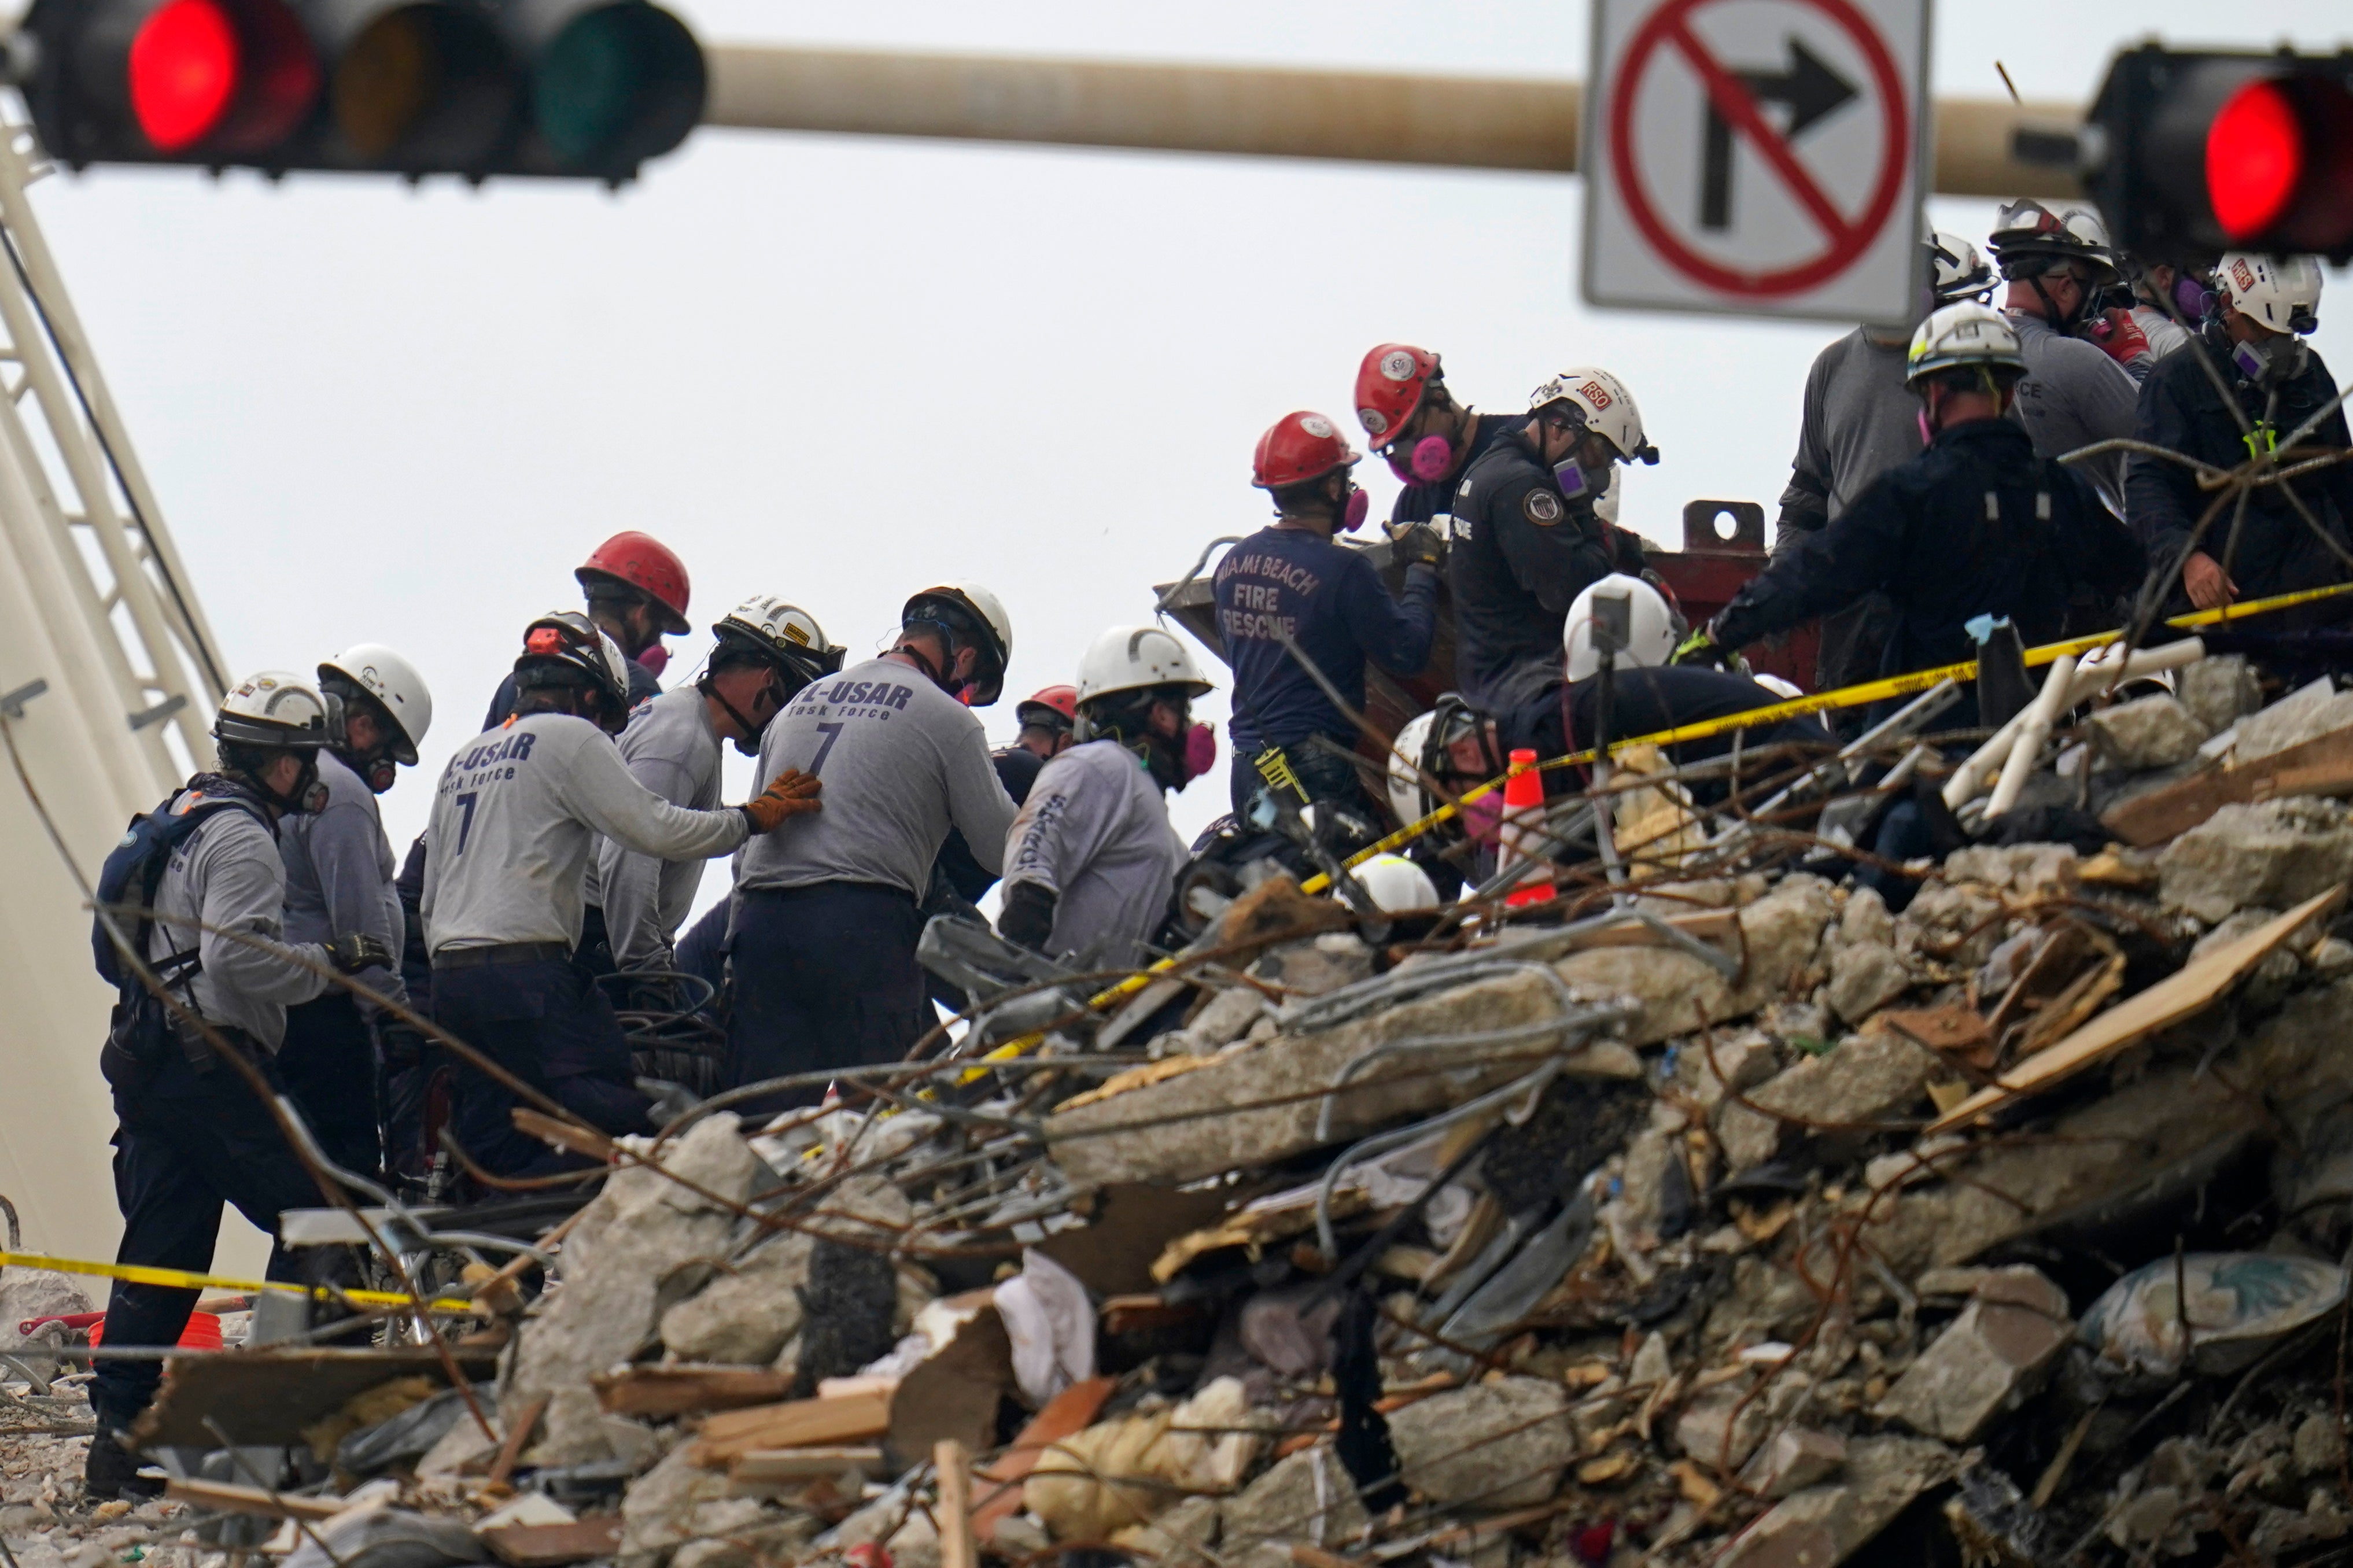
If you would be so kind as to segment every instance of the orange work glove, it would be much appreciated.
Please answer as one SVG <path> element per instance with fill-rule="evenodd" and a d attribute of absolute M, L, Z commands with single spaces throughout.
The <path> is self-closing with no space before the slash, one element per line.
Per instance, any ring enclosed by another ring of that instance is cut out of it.
<path fill-rule="evenodd" d="M 772 831 L 791 816 L 821 810 L 819 779 L 788 768 L 773 780 L 761 795 L 740 807 L 751 823 L 750 831 L 756 836 Z"/>

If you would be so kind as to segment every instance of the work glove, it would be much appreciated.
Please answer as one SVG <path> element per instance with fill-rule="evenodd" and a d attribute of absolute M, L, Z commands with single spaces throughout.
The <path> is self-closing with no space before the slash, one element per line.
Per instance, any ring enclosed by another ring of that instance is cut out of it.
<path fill-rule="evenodd" d="M 818 797 L 821 789 L 819 779 L 788 768 L 776 777 L 760 795 L 740 807 L 749 821 L 751 834 L 759 835 L 773 831 L 790 816 L 821 810 L 821 803 Z"/>
<path fill-rule="evenodd" d="M 1710 667 L 1743 673 L 1747 673 L 1747 665 L 1736 650 L 1725 647 L 1715 640 L 1711 628 L 1702 627 L 1691 635 L 1674 652 L 1670 662 L 1675 666 Z"/>
<path fill-rule="evenodd" d="M 353 932 L 337 937 L 324 945 L 329 961 L 341 974 L 353 975 L 372 968 L 391 968 L 397 955 L 385 942 L 371 933 Z"/>
<path fill-rule="evenodd" d="M 1402 563 L 1420 563 L 1437 568 L 1442 565 L 1446 550 L 1446 541 L 1433 526 L 1427 522 L 1415 522 L 1403 525 L 1392 531 L 1393 559 Z"/>
<path fill-rule="evenodd" d="M 2151 352 L 2147 335 L 2128 310 L 2112 307 L 2089 325 L 2089 339 L 2122 365 L 2128 365 L 2135 360 Z"/>

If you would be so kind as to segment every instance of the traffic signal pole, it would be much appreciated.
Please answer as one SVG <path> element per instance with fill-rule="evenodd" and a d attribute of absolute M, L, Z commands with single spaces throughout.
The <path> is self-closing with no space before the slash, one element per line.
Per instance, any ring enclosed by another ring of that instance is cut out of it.
<path fill-rule="evenodd" d="M 708 92 L 702 123 L 718 127 L 1074 145 L 1561 173 L 1577 170 L 1583 94 L 1577 81 L 707 44 Z M 2073 168 L 2082 111 L 2073 105 L 1950 98 L 1936 103 L 1934 190 L 1950 195 L 2073 197 L 2083 194 Z"/>

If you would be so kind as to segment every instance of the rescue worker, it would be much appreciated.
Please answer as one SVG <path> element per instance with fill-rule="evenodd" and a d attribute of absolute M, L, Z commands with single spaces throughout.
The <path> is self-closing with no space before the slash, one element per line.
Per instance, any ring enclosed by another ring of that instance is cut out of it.
<path fill-rule="evenodd" d="M 1372 450 L 1383 456 L 1403 486 L 1392 507 L 1392 526 L 1430 521 L 1451 514 L 1456 486 L 1462 473 L 1519 420 L 1508 415 L 1479 415 L 1451 398 L 1436 353 L 1400 343 L 1383 343 L 1368 351 L 1360 364 L 1356 382 L 1356 409 Z"/>
<path fill-rule="evenodd" d="M 1086 972 L 1139 966 L 1166 920 L 1176 881 L 1188 851 L 1169 823 L 1164 795 L 1188 783 L 1189 703 L 1210 689 L 1178 638 L 1155 625 L 1111 627 L 1094 640 L 1080 666 L 1077 742 L 1045 765 L 1013 824 L 1004 853 L 1005 894 L 997 928 L 1004 937 Z"/>
<path fill-rule="evenodd" d="M 2150 363 L 2162 360 L 2186 344 L 2217 307 L 2218 299 L 2210 268 L 2143 259 L 2118 254 L 2118 268 L 2128 279 L 2133 303 L 2126 310 L 2148 343 Z M 2113 321 L 2114 310 L 2103 313 Z M 2146 384 L 2146 369 L 2139 378 Z"/>
<path fill-rule="evenodd" d="M 117 1262 L 200 1273 L 210 1269 L 225 1203 L 273 1237 L 284 1209 L 321 1205 L 323 1194 L 289 1144 L 267 1105 L 215 1046 L 235 1052 L 277 1091 L 284 1086 L 274 1058 L 284 1039 L 288 1006 L 311 1001 L 330 985 L 326 968 L 349 975 L 381 969 L 394 955 L 369 931 L 343 931 L 329 942 L 253 947 L 222 931 L 281 943 L 287 874 L 274 834 L 279 822 L 321 805 L 320 756 L 336 738 L 324 696 L 297 675 L 271 670 L 250 677 L 224 698 L 213 727 L 220 767 L 194 775 L 150 821 L 167 821 L 161 870 L 141 947 L 152 973 L 211 1036 L 183 1024 L 136 985 L 125 989 L 153 1009 L 144 1037 L 116 1029 L 101 1059 L 120 1123 L 112 1141 L 114 1186 L 124 1221 Z M 138 1462 L 118 1439 L 153 1398 L 163 1373 L 160 1361 L 99 1356 L 90 1394 L 97 1429 L 85 1462 L 84 1498 L 92 1501 L 160 1494 L 164 1482 L 137 1475 Z M 108 1301 L 108 1347 L 164 1347 L 176 1343 L 199 1295 L 197 1289 L 116 1282 Z M 271 1251 L 268 1278 L 298 1279 L 292 1256 L 281 1244 Z"/>
<path fill-rule="evenodd" d="M 756 778 L 823 778 L 829 805 L 823 815 L 756 844 L 741 858 L 730 935 L 734 988 L 727 1079 L 733 1087 L 794 1073 L 897 1060 L 934 1021 L 915 952 L 935 862 L 951 826 L 961 829 L 983 871 L 997 875 L 1016 807 L 997 778 L 976 708 L 998 699 L 1012 648 L 1012 626 L 996 595 L 975 583 L 949 583 L 923 589 L 907 600 L 892 649 L 807 689 L 766 730 Z M 815 1100 L 810 1092 L 776 1098 L 771 1105 Z"/>
<path fill-rule="evenodd" d="M 809 613 L 770 595 L 749 599 L 712 627 L 715 647 L 695 683 L 636 704 L 617 743 L 623 761 L 640 784 L 674 805 L 707 812 L 719 805 L 723 741 L 745 756 L 758 756 L 760 740 L 774 717 L 810 682 L 839 669 L 845 649 L 830 644 Z M 581 947 L 585 960 L 604 971 L 659 971 L 675 968 L 673 943 L 693 903 L 706 861 L 701 857 L 663 860 L 606 839 L 599 842 L 586 885 Z"/>
<path fill-rule="evenodd" d="M 574 574 L 586 597 L 588 619 L 611 638 L 624 654 L 628 674 L 628 697 L 631 707 L 661 692 L 659 679 L 669 656 L 660 640 L 664 635 L 684 635 L 692 629 L 687 618 L 691 587 L 683 562 L 669 548 L 643 532 L 627 530 L 606 540 Z M 512 673 L 501 681 L 483 722 L 484 731 L 497 728 L 514 711 L 515 688 Z"/>
<path fill-rule="evenodd" d="M 1369 502 L 1351 477 L 1359 458 L 1326 416 L 1307 410 L 1283 416 L 1259 438 L 1251 484 L 1270 493 L 1277 521 L 1229 548 L 1214 573 L 1217 627 L 1235 681 L 1230 733 L 1235 750 L 1230 791 L 1234 811 L 1245 816 L 1261 789 L 1286 788 L 1301 805 L 1322 801 L 1361 811 L 1368 805 L 1353 759 L 1356 729 L 1282 644 L 1286 637 L 1355 709 L 1363 707 L 1366 658 L 1400 676 L 1417 675 L 1427 663 L 1435 630 L 1440 538 L 1428 523 L 1410 524 L 1393 538 L 1406 563 L 1402 595 L 1393 597 L 1365 554 L 1335 543 L 1334 535 L 1360 527 Z"/>
<path fill-rule="evenodd" d="M 1905 353 L 1913 329 L 1888 329 L 1865 325 L 1831 342 L 1814 359 L 1804 387 L 1799 438 L 1788 484 L 1780 497 L 1775 551 L 1778 556 L 1836 520 L 1881 473 L 1917 455 L 1924 444 L 1918 426 L 1918 405 L 1905 388 Z M 1869 679 L 1877 667 L 1893 612 L 1883 596 L 1873 595 L 1822 622 L 1815 678 L 1817 689 L 1830 689 Z M 1926 241 L 1926 299 L 1921 320 L 1940 306 L 1964 300 L 1985 300 L 1996 280 L 1992 270 L 1973 244 L 1956 235 L 1933 231 Z"/>
<path fill-rule="evenodd" d="M 2118 279 L 2105 228 L 2095 215 L 2079 206 L 2055 213 L 2036 200 L 2023 199 L 2002 207 L 1989 243 L 2007 287 L 2002 310 L 2017 339 L 2027 374 L 2015 391 L 2014 416 L 2029 432 L 2036 456 L 2054 459 L 2083 447 L 2131 435 L 2138 384 L 2126 366 L 2148 363 L 2147 339 L 2128 319 L 2096 344 L 2078 335 L 2092 319 L 2094 299 Z M 2074 465 L 2090 478 L 2105 503 L 2122 514 L 2122 454 L 2112 453 Z"/>
<path fill-rule="evenodd" d="M 2336 397 L 2333 375 L 2305 339 L 2316 329 L 2323 274 L 2316 258 L 2232 253 L 2215 269 L 2220 311 L 2200 331 L 2208 364 L 2186 352 L 2161 362 L 2141 390 L 2135 436 L 2222 469 L 2240 466 L 2257 448 L 2269 451 Z M 2137 453 L 2127 471 L 2128 520 L 2175 601 L 2200 610 L 2344 581 L 2348 575 L 2342 555 L 2353 521 L 2353 469 L 2340 463 L 2289 481 L 2295 500 L 2274 484 L 2249 490 L 2242 521 L 2226 502 L 2192 545 L 2199 521 L 2214 507 L 2215 492 L 2200 489 L 2191 468 Z M 2342 408 L 2331 410 L 2306 438 L 2315 449 L 2343 448 L 2349 439 Z M 2308 624 L 2341 618 L 2341 610 L 2325 603 L 2286 614 Z M 2328 536 L 2325 540 L 2297 513 L 2297 499 Z M 2217 377 L 2230 386 L 2231 407 L 2214 384 Z"/>
<path fill-rule="evenodd" d="M 1883 475 L 1834 523 L 1773 563 L 1677 653 L 1678 662 L 1727 658 L 1734 650 L 1877 590 L 1888 594 L 1896 612 L 1880 673 L 1891 674 L 1965 660 L 1975 649 L 1964 623 L 1981 614 L 2010 617 L 2029 646 L 2060 637 L 2072 598 L 2082 590 L 2120 595 L 2140 583 L 2143 552 L 2077 472 L 2036 454 L 2025 431 L 2003 416 L 2026 370 L 2018 338 L 2004 315 L 1967 300 L 1936 310 L 1914 333 L 1907 376 L 1932 437 L 1927 451 Z"/>
<path fill-rule="evenodd" d="M 684 809 L 649 790 L 631 774 L 611 738 L 624 727 L 628 675 L 619 648 L 582 614 L 555 611 L 529 626 L 516 668 L 517 715 L 457 752 L 444 770 L 430 818 L 421 914 L 431 955 L 434 1022 L 582 1118 L 610 1133 L 647 1131 L 645 1101 L 634 1086 L 628 1049 L 611 1004 L 575 956 L 582 923 L 584 877 L 597 834 L 660 860 L 723 855 L 795 816 L 818 810 L 817 781 L 789 771 L 774 776 L 747 805 L 716 810 Z M 512 1126 L 515 1093 L 464 1062 L 457 1067 L 451 1130 L 470 1157 L 494 1175 L 514 1175 L 557 1168 L 560 1157 Z"/>
<path fill-rule="evenodd" d="M 1070 685 L 1054 685 L 1041 689 L 1015 707 L 1020 727 L 1014 744 L 995 753 L 1000 778 L 1017 805 L 1024 800 L 1040 768 L 1074 744 L 1073 732 L 1077 719 L 1077 689 Z"/>
<path fill-rule="evenodd" d="M 1564 622 L 1565 661 L 1550 684 L 1510 709 L 1485 715 L 1452 703 L 1407 725 L 1388 765 L 1393 806 L 1409 822 L 1435 808 L 1412 763 L 1458 792 L 1500 775 L 1512 750 L 1527 748 L 1546 758 L 1773 705 L 1784 697 L 1748 675 L 1670 663 L 1687 630 L 1682 617 L 1656 588 L 1637 577 L 1611 574 L 1581 592 Z M 1609 686 L 1609 736 L 1602 736 L 1600 661 L 1592 636 L 1595 600 L 1618 597 L 1627 600 L 1628 644 L 1615 653 Z M 1746 752 L 1790 742 L 1830 749 L 1836 743 L 1817 720 L 1800 717 L 1759 725 L 1740 732 Z M 1678 766 L 1729 752 L 1734 739 L 1730 732 L 1671 745 L 1666 756 Z M 1584 780 L 1566 768 L 1545 773 L 1547 795 L 1580 792 Z M 1728 793 L 1725 781 L 1701 781 L 1693 794 L 1705 805 Z"/>
<path fill-rule="evenodd" d="M 341 738 L 320 752 L 317 773 L 326 793 L 322 809 L 286 819 L 277 833 L 286 877 L 285 932 L 290 942 L 323 944 L 347 932 L 364 933 L 398 956 L 405 944 L 405 918 L 395 885 L 396 868 L 376 798 L 393 785 L 399 767 L 414 766 L 432 714 L 431 694 L 413 664 L 384 644 L 360 644 L 317 667 L 320 690 L 341 710 Z M 382 1165 L 380 1061 L 371 1024 L 393 1035 L 391 1056 L 405 1061 L 417 1053 L 417 1032 L 339 986 L 288 1009 L 284 1042 L 276 1058 L 289 1092 L 325 1152 L 345 1169 L 375 1176 Z M 358 976 L 372 990 L 404 1005 L 410 1000 L 396 960 Z"/>
<path fill-rule="evenodd" d="M 1640 575 L 1648 565 L 1639 541 L 1597 514 L 1595 502 L 1611 484 L 1616 465 L 1658 462 L 1658 451 L 1646 441 L 1638 408 L 1624 384 L 1605 370 L 1578 366 L 1545 382 L 1530 395 L 1528 417 L 1470 468 L 1457 487 L 1450 573 L 1458 647 L 1456 679 L 1463 696 L 1477 705 L 1500 710 L 1548 683 L 1558 658 L 1559 628 L 1569 605 L 1585 586 L 1614 571 Z"/>

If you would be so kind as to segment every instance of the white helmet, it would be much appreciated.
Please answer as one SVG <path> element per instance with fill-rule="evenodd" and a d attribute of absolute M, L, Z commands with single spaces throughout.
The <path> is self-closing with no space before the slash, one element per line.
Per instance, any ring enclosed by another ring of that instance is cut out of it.
<path fill-rule="evenodd" d="M 1188 697 L 1199 697 L 1213 688 L 1202 677 L 1188 650 L 1177 637 L 1161 626 L 1148 624 L 1110 627 L 1096 637 L 1081 661 L 1076 687 L 1076 703 L 1082 708 L 1101 698 L 1123 692 L 1172 685 L 1184 687 Z"/>
<path fill-rule="evenodd" d="M 1386 915 L 1396 916 L 1436 910 L 1442 904 L 1434 884 L 1425 870 L 1410 860 L 1391 852 L 1373 857 L 1352 872 L 1376 906 Z"/>
<path fill-rule="evenodd" d="M 1752 671 L 1749 678 L 1756 683 L 1783 700 L 1797 700 L 1805 695 L 1796 684 L 1781 677 L 1768 673 Z"/>
<path fill-rule="evenodd" d="M 2307 334 L 2317 329 L 2316 311 L 2323 286 L 2322 269 L 2316 258 L 2303 255 L 2276 257 L 2233 251 L 2223 256 L 2214 270 L 2217 290 L 2231 307 L 2274 332 Z"/>
<path fill-rule="evenodd" d="M 1647 445 L 1638 407 L 1625 385 L 1610 373 L 1597 367 L 1574 367 L 1541 384 L 1530 395 L 1528 409 L 1533 414 L 1564 402 L 1573 406 L 1581 423 L 1603 436 L 1613 447 L 1621 461 L 1657 463 L 1658 452 Z"/>
<path fill-rule="evenodd" d="M 976 583 L 965 581 L 934 584 L 913 594 L 902 609 L 902 626 L 922 617 L 917 612 L 927 605 L 945 606 L 961 613 L 960 618 L 972 628 L 985 633 L 996 658 L 997 668 L 970 699 L 970 706 L 990 706 L 1001 693 L 1004 675 L 1008 668 L 1013 647 L 1011 621 L 1000 600 L 990 590 Z"/>
<path fill-rule="evenodd" d="M 1611 574 L 1594 582 L 1577 595 L 1565 620 L 1564 632 L 1567 679 L 1572 682 L 1585 679 L 1599 672 L 1600 657 L 1592 643 L 1592 622 L 1596 599 L 1623 598 L 1629 601 L 1629 633 L 1626 646 L 1618 651 L 1617 663 L 1653 668 L 1667 664 L 1678 646 L 1677 617 L 1662 595 L 1646 581 L 1622 574 Z"/>
<path fill-rule="evenodd" d="M 1416 764 L 1426 766 L 1430 754 L 1430 733 L 1439 717 L 1434 711 L 1425 711 L 1408 720 L 1396 733 L 1387 762 L 1387 786 L 1392 808 L 1400 826 L 1409 825 L 1428 814 L 1433 806 L 1416 770 Z"/>
<path fill-rule="evenodd" d="M 1938 308 L 1915 331 L 1907 354 L 1906 385 L 1937 372 L 1957 366 L 2007 367 L 2023 373 L 2024 363 L 2016 332 L 2000 312 L 1973 300 L 1964 300 Z"/>
<path fill-rule="evenodd" d="M 806 682 L 839 670 L 846 649 L 830 644 L 811 614 L 775 596 L 762 595 L 746 600 L 712 627 L 713 637 L 722 646 L 733 641 L 798 673 Z"/>
<path fill-rule="evenodd" d="M 211 735 L 221 743 L 292 750 L 316 750 L 334 742 L 327 700 L 315 686 L 290 671 L 266 670 L 250 676 L 225 696 L 216 714 Z"/>
<path fill-rule="evenodd" d="M 1931 293 L 1936 306 L 1974 299 L 1981 300 L 1996 281 L 1995 274 L 1976 246 L 1962 237 L 1945 231 L 1932 231 L 1927 241 Z"/>
<path fill-rule="evenodd" d="M 2115 282 L 2117 276 L 2115 255 L 2105 224 L 2096 211 L 2074 205 L 2055 211 L 2038 200 L 2023 197 L 2001 207 L 1989 242 L 2004 279 L 2036 279 L 2062 263 L 2081 263 L 2095 284 Z"/>
<path fill-rule="evenodd" d="M 380 704 L 396 728 L 390 754 L 396 763 L 414 766 L 418 761 L 417 750 L 430 727 L 433 707 L 429 690 L 417 668 L 396 651 L 383 644 L 361 643 L 318 665 L 317 671 L 322 689 L 339 681 L 354 687 Z"/>

